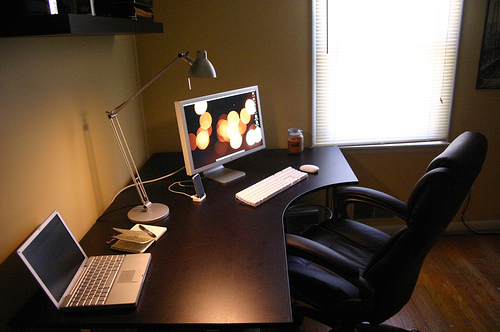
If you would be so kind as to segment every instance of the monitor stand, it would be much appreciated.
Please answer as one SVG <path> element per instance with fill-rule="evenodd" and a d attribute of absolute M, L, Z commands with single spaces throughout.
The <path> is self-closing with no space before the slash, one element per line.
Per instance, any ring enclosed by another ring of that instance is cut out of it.
<path fill-rule="evenodd" d="M 206 171 L 204 173 L 207 177 L 221 183 L 225 184 L 233 181 L 237 179 L 245 176 L 246 174 L 245 172 L 229 169 L 221 165 L 221 166 L 216 167 Z"/>

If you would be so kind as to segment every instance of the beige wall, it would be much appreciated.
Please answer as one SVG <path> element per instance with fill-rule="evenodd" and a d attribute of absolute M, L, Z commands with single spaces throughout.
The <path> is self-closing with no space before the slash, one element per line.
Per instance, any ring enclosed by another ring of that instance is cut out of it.
<path fill-rule="evenodd" d="M 180 52 L 190 51 L 192 57 L 196 59 L 196 50 L 205 49 L 217 72 L 218 78 L 214 80 L 198 79 L 192 81 L 192 91 L 187 88 L 187 73 L 190 66 L 180 62 L 144 93 L 144 104 L 148 141 L 151 152 L 166 151 L 180 151 L 181 147 L 177 127 L 173 101 L 253 85 L 259 85 L 266 137 L 269 147 L 285 146 L 287 127 L 302 126 L 310 137 L 311 131 L 311 78 L 310 25 L 311 7 L 308 1 L 196 1 L 157 1 L 154 8 L 156 20 L 164 23 L 164 34 L 137 36 L 140 75 L 143 80 L 151 77 Z"/>
<path fill-rule="evenodd" d="M 190 50 L 194 55 L 197 49 L 206 49 L 218 73 L 218 79 L 211 81 L 201 80 L 193 82 L 193 91 L 188 91 L 186 81 L 187 65 L 180 63 L 144 94 L 144 103 L 148 140 L 151 152 L 168 151 L 181 151 L 173 104 L 175 100 L 256 84 L 260 87 L 266 139 L 269 147 L 285 147 L 287 127 L 300 126 L 305 130 L 306 144 L 311 142 L 312 122 L 312 104 L 311 1 L 302 0 L 252 1 L 234 0 L 229 2 L 184 0 L 155 2 L 155 19 L 164 23 L 164 34 L 137 36 L 137 42 L 140 74 L 142 79 L 150 78 L 179 52 Z M 500 175 L 498 170 L 500 133 L 497 129 L 500 123 L 498 106 L 500 102 L 500 90 L 476 90 L 475 85 L 487 0 L 465 0 L 463 23 L 450 135 L 451 140 L 465 130 L 481 131 L 488 137 L 490 144 L 489 154 L 482 173 L 476 183 L 473 198 L 467 214 L 468 220 L 479 221 L 500 220 Z M 421 175 L 427 164 L 439 151 L 433 149 L 418 150 L 382 150 L 369 152 L 345 151 L 346 156 L 360 180 L 360 184 L 380 189 L 406 200 L 413 185 Z"/>
<path fill-rule="evenodd" d="M 0 207 L 0 263 L 13 252 L 32 231 L 55 209 L 59 209 L 78 239 L 82 237 L 108 205 L 109 201 L 120 188 L 128 182 L 128 174 L 104 111 L 113 108 L 134 93 L 138 86 L 138 76 L 134 36 L 0 38 Z M 139 162 L 144 162 L 147 153 L 142 112 L 138 102 L 120 114 L 122 124 Z"/>

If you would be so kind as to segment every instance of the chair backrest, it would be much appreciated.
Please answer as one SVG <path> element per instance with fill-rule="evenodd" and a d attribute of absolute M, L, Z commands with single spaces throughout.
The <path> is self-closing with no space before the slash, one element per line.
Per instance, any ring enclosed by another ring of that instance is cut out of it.
<path fill-rule="evenodd" d="M 486 156 L 487 146 L 487 140 L 481 133 L 465 132 L 454 140 L 445 151 L 435 158 L 429 165 L 426 172 L 414 187 L 407 204 L 409 217 L 406 226 L 394 235 L 380 251 L 373 257 L 364 273 L 364 278 L 368 280 L 375 290 L 375 295 L 370 323 L 381 323 L 395 314 L 408 302 L 413 291 L 424 260 L 429 251 L 457 213 L 481 169 Z"/>

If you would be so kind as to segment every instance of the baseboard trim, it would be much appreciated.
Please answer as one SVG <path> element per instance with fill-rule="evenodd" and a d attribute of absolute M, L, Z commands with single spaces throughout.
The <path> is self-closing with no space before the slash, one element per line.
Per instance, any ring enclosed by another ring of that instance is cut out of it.
<path fill-rule="evenodd" d="M 479 233 L 500 233 L 500 220 L 487 220 L 483 221 L 473 221 L 467 222 L 467 225 L 475 231 Z M 461 222 L 452 222 L 445 231 L 444 235 L 454 235 L 469 234 L 473 233 Z M 379 226 L 374 226 L 374 227 L 391 235 L 395 234 L 402 226 L 400 225 L 381 225 Z"/>
<path fill-rule="evenodd" d="M 476 221 L 466 222 L 469 227 L 473 230 L 481 233 L 484 232 L 488 233 L 489 232 L 500 232 L 500 220 L 486 220 L 484 221 Z M 451 234 L 449 235 L 457 234 L 461 234 L 472 233 L 462 222 L 453 222 L 446 228 L 445 234 Z"/>

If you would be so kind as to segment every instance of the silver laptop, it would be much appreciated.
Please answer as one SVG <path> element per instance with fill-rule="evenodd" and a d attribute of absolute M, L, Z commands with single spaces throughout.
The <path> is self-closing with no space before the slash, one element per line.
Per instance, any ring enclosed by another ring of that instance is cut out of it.
<path fill-rule="evenodd" d="M 57 210 L 55 210 L 43 223 L 23 244 L 17 251 L 19 255 L 57 308 L 61 310 L 68 310 L 124 307 L 133 307 L 137 305 L 151 258 L 150 253 L 138 254 L 96 256 L 88 257 L 73 235 Z M 98 278 L 91 276 L 93 270 L 99 270 Z"/>

